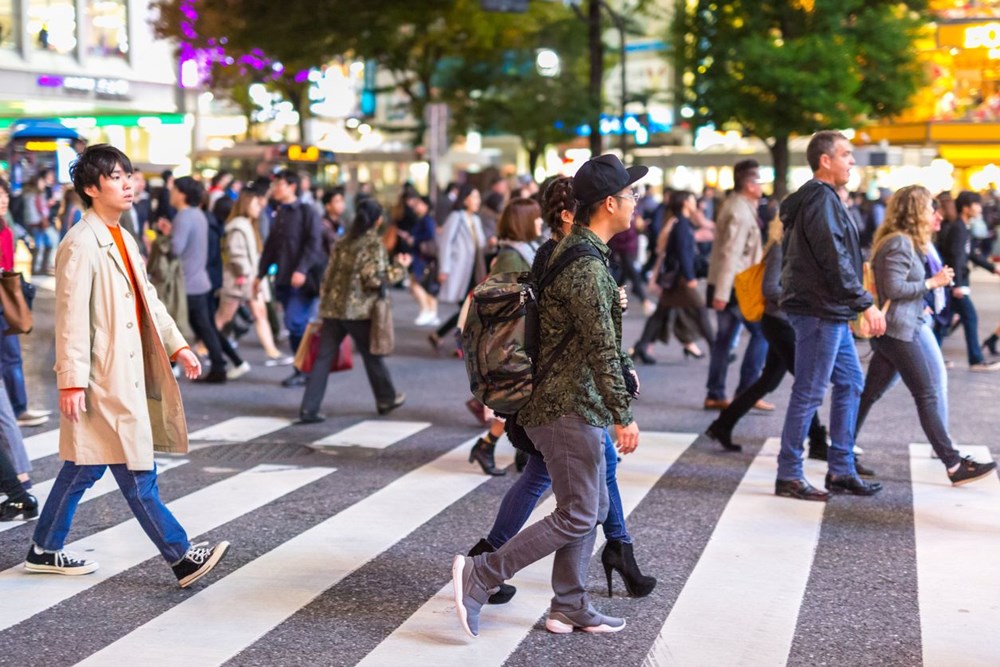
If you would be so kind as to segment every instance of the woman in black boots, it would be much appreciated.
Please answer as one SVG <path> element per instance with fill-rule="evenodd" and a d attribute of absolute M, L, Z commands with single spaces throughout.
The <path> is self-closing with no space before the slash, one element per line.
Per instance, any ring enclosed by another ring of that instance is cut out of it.
<path fill-rule="evenodd" d="M 608 581 L 609 597 L 612 593 L 612 573 L 616 571 L 621 575 L 628 593 L 635 598 L 650 595 L 656 584 L 656 579 L 642 574 L 635 560 L 632 539 L 626 528 L 622 503 L 616 479 L 617 453 L 609 435 L 605 430 L 605 454 L 609 503 L 609 513 L 602 525 L 607 541 L 601 558 Z M 522 474 L 504 496 L 489 536 L 483 539 L 469 552 L 469 556 L 494 551 L 516 534 L 527 521 L 538 500 L 552 483 L 541 455 L 536 452 L 528 457 Z M 552 232 L 552 238 L 537 251 L 532 268 L 533 273 L 540 276 L 557 242 L 571 229 L 575 208 L 571 177 L 560 177 L 548 184 L 543 193 L 544 218 Z M 514 587 L 503 583 L 489 598 L 491 604 L 507 603 L 515 593 Z"/>
<path fill-rule="evenodd" d="M 18 478 L 15 468 L 1 447 L 0 449 L 0 493 L 5 494 L 6 498 L 0 505 L 0 522 L 4 522 L 16 520 L 26 520 L 38 517 L 38 503 L 35 497 L 28 493 Z"/>

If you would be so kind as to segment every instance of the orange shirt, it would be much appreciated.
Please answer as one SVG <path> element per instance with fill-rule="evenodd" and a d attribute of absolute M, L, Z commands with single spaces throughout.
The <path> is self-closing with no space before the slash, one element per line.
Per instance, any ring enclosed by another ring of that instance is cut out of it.
<path fill-rule="evenodd" d="M 107 227 L 112 236 L 124 264 L 128 272 L 132 288 L 133 295 L 135 296 L 135 304 L 137 319 L 137 323 L 141 325 L 142 311 L 142 305 L 140 292 L 138 282 L 135 275 L 133 267 L 129 259 L 125 246 L 120 225 L 110 226 L 109 224 Z"/>

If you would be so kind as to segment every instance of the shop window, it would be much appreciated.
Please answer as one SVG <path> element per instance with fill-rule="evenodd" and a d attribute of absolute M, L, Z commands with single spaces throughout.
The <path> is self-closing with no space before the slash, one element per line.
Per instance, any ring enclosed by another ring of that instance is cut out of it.
<path fill-rule="evenodd" d="M 12 49 L 16 48 L 17 44 L 16 30 L 17 22 L 15 14 L 14 0 L 0 0 L 0 49 Z"/>
<path fill-rule="evenodd" d="M 71 0 L 31 0 L 28 4 L 28 13 L 29 17 L 28 32 L 34 48 L 41 51 L 49 51 L 62 54 L 68 54 L 73 52 L 77 44 L 76 35 L 76 19 L 75 2 Z"/>
<path fill-rule="evenodd" d="M 86 7 L 88 31 L 86 49 L 88 55 L 100 57 L 125 57 L 129 49 L 127 21 L 127 7 L 126 0 L 87 0 Z"/>

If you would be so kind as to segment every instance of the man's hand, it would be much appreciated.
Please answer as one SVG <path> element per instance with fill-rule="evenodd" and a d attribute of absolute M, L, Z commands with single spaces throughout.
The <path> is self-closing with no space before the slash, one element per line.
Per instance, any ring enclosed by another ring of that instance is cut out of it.
<path fill-rule="evenodd" d="M 886 322 L 884 313 L 877 307 L 873 305 L 864 311 L 863 315 L 869 327 L 873 337 L 880 337 L 886 332 Z"/>
<path fill-rule="evenodd" d="M 623 312 L 628 309 L 629 301 L 628 293 L 625 287 L 619 287 L 619 296 L 620 306 Z"/>
<path fill-rule="evenodd" d="M 713 309 L 720 312 L 724 310 L 727 306 L 728 302 L 713 298 L 712 305 Z"/>
<path fill-rule="evenodd" d="M 627 426 L 623 426 L 615 423 L 615 427 L 618 450 L 622 455 L 632 453 L 637 448 L 639 437 L 639 429 L 637 423 L 634 421 Z"/>
<path fill-rule="evenodd" d="M 401 253 L 396 256 L 396 261 L 398 265 L 404 268 L 409 268 L 412 263 L 412 256 L 405 253 Z"/>
<path fill-rule="evenodd" d="M 964 298 L 964 292 L 962 287 L 954 287 L 952 290 L 952 296 L 957 299 L 961 299 Z"/>
<path fill-rule="evenodd" d="M 197 379 L 201 374 L 201 364 L 196 354 L 191 349 L 184 349 L 178 353 L 175 361 L 182 366 L 185 377 L 191 380 Z"/>
<path fill-rule="evenodd" d="M 70 421 L 75 423 L 79 422 L 80 414 L 86 412 L 85 391 L 79 388 L 71 388 L 69 389 L 61 389 L 59 402 L 61 413 Z"/>
<path fill-rule="evenodd" d="M 306 274 L 297 271 L 292 274 L 290 283 L 293 288 L 299 288 L 303 286 L 306 280 Z"/>
<path fill-rule="evenodd" d="M 698 283 L 697 279 L 692 280 L 688 281 L 687 282 L 686 284 L 689 289 L 697 289 Z"/>

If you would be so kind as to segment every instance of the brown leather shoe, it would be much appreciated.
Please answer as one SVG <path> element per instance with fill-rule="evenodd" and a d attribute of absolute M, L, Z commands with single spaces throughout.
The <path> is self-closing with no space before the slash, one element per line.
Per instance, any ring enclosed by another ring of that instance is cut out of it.
<path fill-rule="evenodd" d="M 755 404 L 753 408 L 759 411 L 771 412 L 775 410 L 775 405 L 768 402 L 760 398 Z"/>
<path fill-rule="evenodd" d="M 726 399 L 718 399 L 706 398 L 703 405 L 705 410 L 724 410 L 730 405 L 730 401 Z"/>
<path fill-rule="evenodd" d="M 777 496 L 793 498 L 803 500 L 825 502 L 828 498 L 828 493 L 813 486 L 805 479 L 791 481 L 777 480 L 775 484 L 775 493 Z"/>

